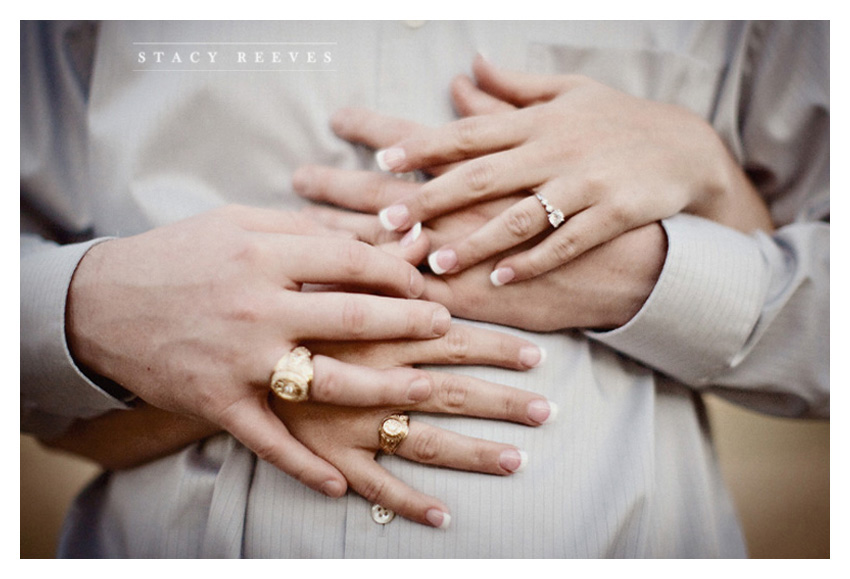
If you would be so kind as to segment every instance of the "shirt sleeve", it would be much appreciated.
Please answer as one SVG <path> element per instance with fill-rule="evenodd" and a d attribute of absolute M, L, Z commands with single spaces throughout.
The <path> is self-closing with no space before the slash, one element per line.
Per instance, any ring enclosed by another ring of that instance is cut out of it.
<path fill-rule="evenodd" d="M 639 313 L 628 324 L 609 332 L 590 332 L 590 336 L 692 387 L 713 391 L 736 402 L 769 413 L 792 416 L 829 417 L 829 226 L 824 223 L 799 224 L 782 229 L 774 237 L 759 233 L 749 236 L 699 218 L 682 214 L 663 222 L 668 238 L 668 254 L 656 287 Z"/>
<path fill-rule="evenodd" d="M 67 292 L 76 266 L 89 248 L 101 240 L 60 246 L 31 236 L 23 236 L 21 240 L 22 253 L 21 258 L 21 430 L 44 438 L 59 434 L 77 418 L 90 418 L 114 409 L 126 408 L 130 398 L 120 387 L 112 389 L 109 384 L 95 384 L 76 364 L 68 348 L 65 331 L 65 309 Z"/>
<path fill-rule="evenodd" d="M 768 204 L 777 230 L 771 235 L 760 233 L 746 235 L 693 216 L 680 215 L 663 222 L 668 238 L 668 255 L 655 289 L 640 312 L 627 325 L 610 332 L 589 332 L 590 336 L 690 386 L 719 393 L 729 399 L 761 411 L 788 416 L 829 417 L 829 277 L 830 244 L 829 205 L 829 22 L 774 22 L 749 24 L 747 39 L 718 98 L 718 112 L 713 122 Z"/>
<path fill-rule="evenodd" d="M 42 437 L 58 436 L 75 418 L 89 418 L 117 408 L 126 408 L 130 397 L 126 391 L 104 380 L 92 381 L 76 364 L 69 350 L 65 333 L 65 309 L 67 293 L 76 267 L 90 247 L 103 239 L 93 239 L 90 214 L 85 131 L 88 89 L 96 29 L 91 23 L 21 21 L 21 124 L 20 385 L 21 430 Z"/>

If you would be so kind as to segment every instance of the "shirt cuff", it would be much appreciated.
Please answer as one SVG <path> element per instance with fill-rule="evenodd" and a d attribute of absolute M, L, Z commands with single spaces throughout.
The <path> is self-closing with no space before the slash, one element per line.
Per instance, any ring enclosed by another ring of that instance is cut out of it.
<path fill-rule="evenodd" d="M 683 214 L 662 222 L 668 238 L 668 250 L 664 266 L 654 289 L 640 311 L 624 326 L 608 332 L 586 331 L 589 337 L 691 386 L 709 385 L 714 377 L 732 365 L 757 323 L 768 285 L 768 271 L 761 252 L 753 239 L 739 232 L 704 219 Z"/>
<path fill-rule="evenodd" d="M 77 265 L 91 247 L 104 239 L 97 239 L 90 242 L 60 246 L 47 244 L 21 257 L 21 337 L 21 430 L 42 436 L 60 434 L 75 418 L 90 418 L 114 409 L 124 409 L 132 395 L 120 388 L 109 392 L 94 382 L 77 366 L 68 347 L 65 331 L 65 313 L 67 293 Z"/>

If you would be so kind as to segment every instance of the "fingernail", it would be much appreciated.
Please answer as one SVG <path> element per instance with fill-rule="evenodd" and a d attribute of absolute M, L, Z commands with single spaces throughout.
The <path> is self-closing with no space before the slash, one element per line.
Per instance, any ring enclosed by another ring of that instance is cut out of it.
<path fill-rule="evenodd" d="M 539 424 L 544 424 L 553 422 L 558 412 L 558 408 L 556 404 L 550 401 L 539 400 L 535 400 L 529 403 L 527 411 L 527 415 L 530 420 Z"/>
<path fill-rule="evenodd" d="M 499 463 L 502 468 L 512 473 L 519 472 L 524 469 L 528 459 L 527 453 L 521 450 L 509 449 L 510 450 L 505 450 L 500 454 Z"/>
<path fill-rule="evenodd" d="M 423 401 L 428 398 L 431 392 L 431 383 L 426 377 L 421 377 L 416 379 L 411 383 L 407 392 L 408 399 L 415 402 Z"/>
<path fill-rule="evenodd" d="M 410 297 L 417 298 L 424 292 L 425 286 L 425 281 L 422 275 L 416 268 L 411 271 L 409 289 Z"/>
<path fill-rule="evenodd" d="M 515 273 L 513 269 L 509 267 L 495 269 L 490 275 L 490 282 L 496 287 L 500 287 L 513 280 L 515 276 Z"/>
<path fill-rule="evenodd" d="M 458 261 L 456 253 L 450 249 L 441 249 L 429 255 L 428 260 L 429 265 L 433 273 L 440 275 L 451 269 L 457 265 Z"/>
<path fill-rule="evenodd" d="M 376 152 L 375 157 L 379 168 L 383 171 L 392 171 L 401 165 L 405 158 L 405 153 L 403 149 L 399 147 L 391 147 L 391 148 L 380 150 Z"/>
<path fill-rule="evenodd" d="M 448 311 L 444 308 L 440 308 L 435 311 L 432 320 L 432 330 L 435 335 L 443 335 L 450 329 L 451 323 L 451 317 Z"/>
<path fill-rule="evenodd" d="M 446 529 L 450 525 L 451 517 L 448 513 L 443 512 L 437 509 L 429 509 L 425 515 L 426 520 L 433 526 L 439 529 Z"/>
<path fill-rule="evenodd" d="M 404 236 L 400 242 L 401 247 L 408 247 L 414 244 L 421 234 L 422 228 L 421 222 L 417 222 L 409 232 Z"/>
<path fill-rule="evenodd" d="M 320 491 L 324 494 L 330 497 L 337 498 L 342 496 L 345 492 L 345 488 L 343 484 L 336 480 L 328 480 L 320 487 Z"/>
<path fill-rule="evenodd" d="M 389 231 L 395 231 L 407 224 L 409 217 L 409 212 L 406 206 L 402 205 L 394 205 L 383 209 L 379 212 L 378 217 L 383 228 Z"/>
<path fill-rule="evenodd" d="M 542 349 L 536 346 L 526 346 L 520 349 L 519 357 L 521 364 L 529 368 L 534 368 L 540 365 L 545 359 L 545 350 Z"/>

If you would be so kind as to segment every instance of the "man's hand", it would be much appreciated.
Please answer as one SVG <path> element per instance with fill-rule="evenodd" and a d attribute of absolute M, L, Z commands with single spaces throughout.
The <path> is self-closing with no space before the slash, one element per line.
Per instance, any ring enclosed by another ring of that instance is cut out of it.
<path fill-rule="evenodd" d="M 69 291 L 66 328 L 74 359 L 95 374 L 111 379 L 158 408 L 195 416 L 229 431 L 259 456 L 317 490 L 339 497 L 345 490 L 345 478 L 334 468 L 294 439 L 267 404 L 271 371 L 279 358 L 305 340 L 430 339 L 447 333 L 451 316 L 443 306 L 415 299 L 425 290 L 421 273 L 402 259 L 347 237 L 329 235 L 327 229 L 290 213 L 235 207 L 228 207 L 136 236 L 104 242 L 92 248 L 80 264 Z M 315 357 L 314 401 L 360 405 L 413 403 L 427 398 L 429 392 L 418 387 L 424 373 L 410 368 L 379 370 L 359 367 L 321 356 Z M 357 287 L 393 297 L 333 292 L 300 292 L 302 284 L 334 284 Z M 346 389 L 328 388 L 345 378 Z"/>

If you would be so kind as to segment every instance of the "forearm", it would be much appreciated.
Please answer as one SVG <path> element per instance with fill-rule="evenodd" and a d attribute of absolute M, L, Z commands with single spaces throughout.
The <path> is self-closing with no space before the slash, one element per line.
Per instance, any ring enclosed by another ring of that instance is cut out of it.
<path fill-rule="evenodd" d="M 190 416 L 172 413 L 147 405 L 127 411 L 113 411 L 99 417 L 88 420 L 77 420 L 61 436 L 42 439 L 42 443 L 51 448 L 71 453 L 95 462 L 106 470 L 118 470 L 134 467 L 176 452 L 189 445 L 219 432 L 220 428 L 212 424 Z"/>

